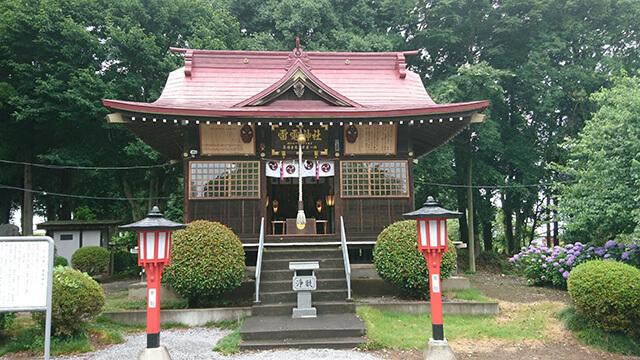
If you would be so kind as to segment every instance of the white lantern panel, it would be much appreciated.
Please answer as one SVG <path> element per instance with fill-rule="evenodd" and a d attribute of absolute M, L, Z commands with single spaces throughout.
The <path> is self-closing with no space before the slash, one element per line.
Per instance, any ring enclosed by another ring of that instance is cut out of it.
<path fill-rule="evenodd" d="M 158 234 L 158 259 L 165 259 L 166 247 L 167 232 L 161 230 Z"/>
<path fill-rule="evenodd" d="M 151 260 L 155 259 L 155 233 L 153 232 L 149 232 L 147 233 L 146 242 L 146 260 Z"/>
<path fill-rule="evenodd" d="M 139 249 L 138 247 L 139 259 L 145 260 L 145 254 L 144 250 L 145 248 L 144 233 L 140 232 L 139 235 Z"/>
<path fill-rule="evenodd" d="M 427 247 L 427 229 L 426 231 L 427 221 L 425 220 L 418 220 L 419 237 L 421 244 L 420 242 L 421 247 Z"/>
<path fill-rule="evenodd" d="M 433 220 L 429 221 L 429 246 L 432 248 L 437 248 L 438 246 L 438 231 L 437 227 L 438 221 L 436 220 Z"/>
<path fill-rule="evenodd" d="M 446 220 L 440 220 L 440 229 L 439 227 L 440 234 L 440 238 L 439 236 L 440 241 L 440 245 L 441 247 L 445 247 L 446 245 Z"/>

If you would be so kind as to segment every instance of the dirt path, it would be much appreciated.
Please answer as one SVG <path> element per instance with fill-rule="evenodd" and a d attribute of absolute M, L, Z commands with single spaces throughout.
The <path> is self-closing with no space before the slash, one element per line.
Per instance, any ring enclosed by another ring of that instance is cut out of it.
<path fill-rule="evenodd" d="M 529 359 L 534 360 L 554 360 L 558 359 L 567 360 L 623 360 L 640 359 L 640 357 L 620 356 L 591 349 L 579 343 L 560 321 L 554 319 L 548 330 L 550 336 L 558 341 L 548 341 L 528 340 L 523 342 L 511 343 L 496 339 L 477 341 L 463 340 L 449 343 L 458 359 L 495 360 Z M 500 302 L 501 307 L 516 306 L 544 301 L 556 302 L 565 305 L 569 305 L 571 300 L 567 292 L 563 290 L 528 286 L 525 279 L 517 276 L 485 273 L 478 273 L 473 275 L 467 275 L 472 286 L 481 291 L 484 295 Z M 379 356 L 394 360 L 422 360 L 423 350 L 404 351 L 390 350 L 381 350 L 374 353 Z"/>

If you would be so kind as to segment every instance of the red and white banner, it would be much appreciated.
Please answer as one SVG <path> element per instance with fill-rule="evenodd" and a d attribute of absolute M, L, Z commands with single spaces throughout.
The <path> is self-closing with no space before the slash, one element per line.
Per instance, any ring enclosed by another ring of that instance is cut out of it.
<path fill-rule="evenodd" d="M 297 178 L 299 175 L 299 165 L 297 160 L 274 161 L 267 161 L 266 166 L 266 177 L 285 178 Z M 302 177 L 329 177 L 335 175 L 334 164 L 332 161 L 313 161 L 305 160 L 303 162 Z"/>

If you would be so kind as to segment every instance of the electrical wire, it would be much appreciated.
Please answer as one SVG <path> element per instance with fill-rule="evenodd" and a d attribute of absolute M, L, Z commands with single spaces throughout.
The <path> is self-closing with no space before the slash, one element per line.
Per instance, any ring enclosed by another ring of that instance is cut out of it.
<path fill-rule="evenodd" d="M 22 162 L 0 159 L 0 163 L 12 164 L 21 165 L 28 165 L 36 167 L 52 169 L 58 169 L 89 170 L 122 170 L 145 169 L 165 167 L 171 165 L 171 163 L 166 163 L 158 165 L 138 166 L 107 167 L 97 167 L 75 166 L 56 165 L 50 164 L 39 164 L 26 162 Z"/>
<path fill-rule="evenodd" d="M 14 190 L 33 193 L 45 196 L 51 195 L 56 196 L 63 197 L 67 197 L 80 199 L 99 200 L 122 201 L 148 200 L 162 200 L 171 198 L 169 197 L 156 197 L 148 198 L 150 197 L 132 198 L 108 197 L 87 196 L 79 195 L 67 194 L 37 190 L 28 189 L 17 187 L 0 184 L 0 189 Z"/>
<path fill-rule="evenodd" d="M 547 187 L 554 186 L 560 184 L 567 184 L 576 183 L 578 180 L 571 180 L 573 181 L 556 182 L 552 182 L 533 184 L 525 184 L 503 185 L 472 185 L 471 188 L 482 189 L 492 189 L 515 188 L 540 187 L 540 186 Z M 425 182 L 417 180 L 414 180 L 414 183 L 431 186 L 447 187 L 452 188 L 468 188 L 468 185 L 448 184 L 435 183 Z"/>

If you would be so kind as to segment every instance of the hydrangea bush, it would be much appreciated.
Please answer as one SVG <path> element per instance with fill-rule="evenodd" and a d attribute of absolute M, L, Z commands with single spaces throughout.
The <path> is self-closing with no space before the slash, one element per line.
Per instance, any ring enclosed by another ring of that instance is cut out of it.
<path fill-rule="evenodd" d="M 563 288 L 567 288 L 567 280 L 572 269 L 580 264 L 590 260 L 616 261 L 640 268 L 640 249 L 636 243 L 630 245 L 620 244 L 613 240 L 609 240 L 604 247 L 596 247 L 580 243 L 570 244 L 563 246 L 548 247 L 541 243 L 534 242 L 528 247 L 522 247 L 521 252 L 513 256 L 509 261 L 523 270 L 525 275 L 531 283 L 541 285 L 551 285 Z"/>

